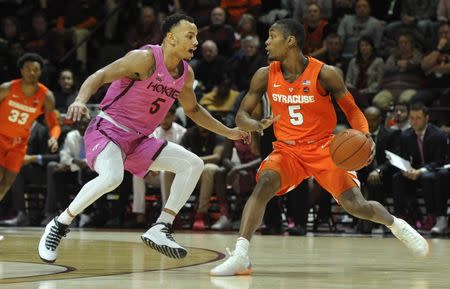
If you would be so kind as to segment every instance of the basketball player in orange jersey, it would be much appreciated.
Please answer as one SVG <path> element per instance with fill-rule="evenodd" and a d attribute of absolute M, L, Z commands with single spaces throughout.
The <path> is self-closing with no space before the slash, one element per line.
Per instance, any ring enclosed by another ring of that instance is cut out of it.
<path fill-rule="evenodd" d="M 50 137 L 48 141 L 48 145 L 52 152 L 56 152 L 58 148 L 58 141 L 61 131 L 57 116 L 54 111 L 54 97 L 51 91 L 41 83 L 39 81 L 44 63 L 42 58 L 37 54 L 31 53 L 27 53 L 18 60 L 18 66 L 20 70 L 22 78 L 11 81 L 0 85 L 0 201 L 2 200 L 14 181 L 21 168 L 26 153 L 27 143 L 32 125 L 38 116 L 45 112 L 45 118 L 50 130 Z"/>
<path fill-rule="evenodd" d="M 252 270 L 248 255 L 249 242 L 256 229 L 260 226 L 267 202 L 274 196 L 283 194 L 294 188 L 307 177 L 312 176 L 332 195 L 347 212 L 356 217 L 383 224 L 390 228 L 393 234 L 418 256 L 426 256 L 429 250 L 427 241 L 406 222 L 391 215 L 380 203 L 365 200 L 361 193 L 356 173 L 342 170 L 333 163 L 329 151 L 329 147 L 336 124 L 336 116 L 332 103 L 331 96 L 335 99 L 347 118 L 352 128 L 363 132 L 370 138 L 367 121 L 355 103 L 336 70 L 311 57 L 305 57 L 302 53 L 304 34 L 303 26 L 295 20 L 285 19 L 274 23 L 269 31 L 269 36 L 266 42 L 266 48 L 271 65 L 258 70 L 252 79 L 249 91 L 243 100 L 236 117 L 236 124 L 243 130 L 261 132 L 273 123 L 277 141 L 273 144 L 274 150 L 262 163 L 258 172 L 256 185 L 244 208 L 239 235 L 234 252 L 227 260 L 210 271 L 211 275 L 222 276 L 250 274 Z M 257 121 L 249 116 L 266 90 L 274 117 Z"/>

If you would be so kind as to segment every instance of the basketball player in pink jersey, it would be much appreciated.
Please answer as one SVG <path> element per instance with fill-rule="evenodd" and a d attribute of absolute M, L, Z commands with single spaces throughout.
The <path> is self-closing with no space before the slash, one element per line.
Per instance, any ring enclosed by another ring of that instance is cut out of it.
<path fill-rule="evenodd" d="M 154 138 L 148 137 L 161 122 L 175 100 L 179 101 L 188 117 L 201 126 L 233 140 L 247 140 L 249 134 L 236 128 L 232 129 L 225 126 L 215 119 L 202 107 L 197 103 L 193 89 L 194 73 L 186 61 L 192 58 L 198 43 L 196 36 L 198 31 L 191 17 L 181 14 L 175 14 L 168 17 L 162 25 L 163 41 L 162 45 L 148 45 L 130 52 L 120 59 L 97 71 L 85 80 L 75 101 L 68 109 L 67 117 L 75 121 L 89 114 L 86 104 L 91 96 L 103 85 L 112 82 L 100 106 L 101 112 L 90 124 L 85 134 L 86 157 L 90 167 L 100 175 L 84 186 L 66 210 L 48 224 L 40 240 L 38 249 L 40 258 L 46 262 L 52 263 L 57 259 L 59 240 L 69 232 L 68 228 L 75 216 L 104 194 L 116 188 L 122 182 L 124 169 L 142 178 L 150 171 L 170 171 L 176 174 L 167 202 L 157 221 L 141 238 L 150 247 L 171 258 L 184 258 L 188 252 L 172 238 L 171 226 L 176 215 L 190 196 L 203 170 L 203 163 L 200 158 L 178 145 Z"/>

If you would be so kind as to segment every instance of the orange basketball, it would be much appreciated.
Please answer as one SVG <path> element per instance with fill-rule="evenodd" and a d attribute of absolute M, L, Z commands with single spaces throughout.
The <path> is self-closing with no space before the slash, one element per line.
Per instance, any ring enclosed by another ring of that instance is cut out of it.
<path fill-rule="evenodd" d="M 366 135 L 359 131 L 352 129 L 347 129 L 340 132 L 334 136 L 330 145 L 330 150 L 331 158 L 338 167 L 348 171 L 354 171 L 363 168 L 366 164 L 371 155 L 371 141 Z"/>

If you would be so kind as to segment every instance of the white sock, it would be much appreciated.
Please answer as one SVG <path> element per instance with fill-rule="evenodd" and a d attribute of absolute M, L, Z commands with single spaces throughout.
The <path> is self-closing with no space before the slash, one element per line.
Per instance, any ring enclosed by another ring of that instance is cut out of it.
<path fill-rule="evenodd" d="M 242 237 L 239 237 L 236 242 L 235 253 L 236 253 L 240 255 L 248 255 L 249 243 L 250 242 L 246 239 Z"/>
<path fill-rule="evenodd" d="M 73 216 L 72 218 L 67 212 L 67 209 L 66 209 L 57 217 L 57 221 L 62 224 L 69 225 L 70 225 L 73 220 Z"/>
<path fill-rule="evenodd" d="M 175 218 L 175 216 L 164 211 L 162 211 L 160 216 L 159 217 L 156 222 L 158 223 L 160 222 L 165 223 L 172 224 Z"/>

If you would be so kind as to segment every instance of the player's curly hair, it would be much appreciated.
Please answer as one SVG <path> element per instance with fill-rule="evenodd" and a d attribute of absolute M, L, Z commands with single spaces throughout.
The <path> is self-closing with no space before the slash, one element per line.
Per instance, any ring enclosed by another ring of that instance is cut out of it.
<path fill-rule="evenodd" d="M 37 62 L 41 65 L 40 66 L 42 70 L 44 67 L 44 60 L 39 54 L 33 53 L 25 53 L 24 55 L 19 58 L 17 62 L 17 66 L 19 69 L 23 68 L 24 64 L 27 62 Z"/>
<path fill-rule="evenodd" d="M 303 24 L 291 18 L 287 18 L 289 19 L 282 19 L 275 22 L 274 25 L 280 26 L 282 29 L 285 37 L 294 36 L 296 39 L 297 47 L 302 51 L 303 47 L 305 35 Z"/>
<path fill-rule="evenodd" d="M 181 21 L 185 20 L 191 23 L 194 23 L 194 19 L 191 17 L 185 14 L 180 13 L 176 13 L 167 17 L 164 21 L 161 26 L 161 30 L 163 38 L 165 38 L 168 32 Z"/>

